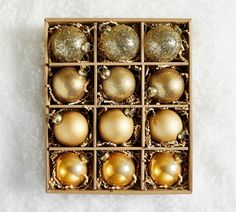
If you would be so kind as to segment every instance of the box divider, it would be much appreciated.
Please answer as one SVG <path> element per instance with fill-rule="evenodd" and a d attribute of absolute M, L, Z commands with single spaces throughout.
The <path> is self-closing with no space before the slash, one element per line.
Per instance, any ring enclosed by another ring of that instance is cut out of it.
<path fill-rule="evenodd" d="M 48 54 L 48 33 L 49 25 L 46 19 L 45 18 L 44 25 L 44 52 L 45 50 L 44 55 L 44 63 L 47 64 L 49 63 Z"/>
<path fill-rule="evenodd" d="M 51 18 L 45 19 L 44 28 L 44 49 L 45 47 L 44 61 L 45 65 L 44 70 L 45 113 L 45 126 L 46 166 L 46 190 L 51 193 L 74 193 L 89 194 L 93 193 L 98 194 L 174 194 L 188 194 L 192 192 L 192 124 L 192 81 L 191 77 L 192 73 L 192 52 L 191 23 L 190 19 L 141 19 L 105 18 L 101 19 L 91 18 L 82 18 L 84 19 L 72 18 L 65 19 L 63 18 Z M 94 22 L 94 41 L 93 62 L 80 61 L 80 62 L 65 63 L 49 62 L 48 47 L 48 30 L 50 25 L 61 24 L 68 24 L 72 22 L 80 22 L 84 24 L 90 24 Z M 49 147 L 49 134 L 46 119 L 49 113 L 49 109 L 70 108 L 83 108 L 85 107 L 89 107 L 93 109 L 93 147 Z M 92 66 L 94 73 L 94 103 L 91 105 L 49 105 L 51 104 L 47 87 L 48 81 L 49 68 L 63 67 L 68 66 L 82 66 L 80 65 Z M 141 138 L 142 140 L 140 146 L 136 147 L 97 147 L 97 109 L 105 107 L 110 108 L 142 108 L 141 133 Z M 145 23 L 151 24 L 152 23 L 164 23 L 167 22 L 180 24 L 187 23 L 189 27 L 189 62 L 145 62 L 144 45 L 144 40 L 145 30 L 144 32 Z M 189 146 L 183 147 L 145 147 L 145 112 L 146 108 L 178 108 L 185 108 L 189 107 L 189 121 L 190 141 Z M 97 105 L 97 92 L 98 82 L 97 69 L 99 65 L 110 66 L 142 66 L 141 77 L 141 105 Z M 140 184 L 141 190 L 129 189 L 128 191 L 124 190 L 113 190 L 97 189 L 97 151 L 101 150 L 122 150 L 139 151 L 141 155 L 140 168 Z M 152 190 L 144 190 L 145 168 L 144 159 L 145 151 L 157 150 L 188 151 L 188 181 L 189 188 L 185 190 L 158 189 Z M 152 66 L 166 65 L 171 66 L 187 66 L 189 70 L 189 81 L 188 88 L 190 100 L 188 104 L 178 104 L 145 105 L 144 97 L 145 89 L 145 65 Z M 141 45 L 140 49 L 141 55 L 141 60 L 138 62 L 97 62 L 98 50 L 97 44 L 98 42 L 98 31 L 97 24 L 105 21 L 116 21 L 122 23 L 129 24 L 133 23 L 140 24 L 141 29 L 140 33 Z M 93 152 L 93 184 L 92 189 L 84 190 L 70 190 L 50 189 L 48 182 L 50 178 L 50 151 L 60 151 L 58 150 L 67 151 L 89 151 Z"/>

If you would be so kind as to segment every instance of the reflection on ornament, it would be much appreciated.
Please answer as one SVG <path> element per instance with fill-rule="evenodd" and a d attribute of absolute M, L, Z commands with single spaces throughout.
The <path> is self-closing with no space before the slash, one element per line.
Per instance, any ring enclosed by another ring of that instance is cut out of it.
<path fill-rule="evenodd" d="M 78 155 L 76 153 L 72 152 L 67 152 L 60 154 L 56 160 L 56 177 L 61 184 L 65 186 L 70 186 L 74 187 L 79 185 L 84 181 L 87 174 L 87 161 L 82 154 Z"/>
<path fill-rule="evenodd" d="M 102 165 L 102 176 L 103 178 L 109 185 L 114 186 L 124 187 L 128 185 L 133 179 L 134 173 L 135 175 L 135 165 L 132 159 L 124 153 L 119 152 L 115 152 L 110 155 L 105 161 Z"/>
<path fill-rule="evenodd" d="M 150 176 L 154 182 L 158 185 L 162 185 L 167 187 L 170 186 L 174 185 L 180 179 L 181 173 L 181 161 L 177 156 L 175 157 L 170 153 L 165 152 L 161 152 L 155 154 L 150 161 L 149 166 L 149 172 Z"/>
<path fill-rule="evenodd" d="M 126 25 L 117 25 L 107 30 L 106 30 L 101 34 L 99 42 L 99 49 L 105 57 L 112 61 L 125 61 L 132 60 L 137 54 L 139 50 L 139 45 L 140 43 L 138 35 L 135 30 L 131 27 Z"/>

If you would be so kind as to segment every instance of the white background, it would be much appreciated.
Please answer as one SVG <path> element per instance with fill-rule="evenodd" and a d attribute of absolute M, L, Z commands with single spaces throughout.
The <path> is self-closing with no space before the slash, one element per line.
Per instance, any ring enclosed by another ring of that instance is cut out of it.
<path fill-rule="evenodd" d="M 221 0 L 197 0 L 193 1 L 187 0 L 149 0 L 121 0 L 117 1 L 107 0 L 88 1 L 76 0 L 67 1 L 7 0 L 0 0 L 0 122 L 0 212 L 13 211 L 25 212 L 30 211 L 77 211 L 81 212 L 100 211 L 198 211 L 233 211 L 236 207 L 236 114 L 236 66 L 236 0 Z M 150 196 L 140 195 L 118 196 L 110 195 L 69 195 L 49 194 L 45 193 L 45 177 L 43 111 L 44 107 L 43 86 L 43 23 L 45 17 L 152 17 L 193 18 L 193 68 L 194 150 L 194 190 L 192 195 L 156 195 Z"/>

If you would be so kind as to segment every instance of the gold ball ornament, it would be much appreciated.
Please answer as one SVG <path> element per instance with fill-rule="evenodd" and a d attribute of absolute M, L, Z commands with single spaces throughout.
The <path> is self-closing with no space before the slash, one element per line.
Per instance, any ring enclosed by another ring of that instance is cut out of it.
<path fill-rule="evenodd" d="M 144 44 L 144 48 L 145 56 L 147 57 L 152 61 L 164 61 L 166 62 L 171 61 L 176 58 L 178 54 L 181 49 L 181 38 L 179 32 L 172 27 L 168 25 L 161 25 L 154 27 L 150 30 L 149 30 L 145 36 Z"/>
<path fill-rule="evenodd" d="M 139 37 L 137 33 L 132 27 L 125 25 L 117 25 L 112 27 L 108 28 L 101 34 L 99 42 L 99 49 L 103 55 L 112 61 L 125 61 L 132 60 L 137 54 L 139 50 L 139 43 L 140 45 Z"/>
<path fill-rule="evenodd" d="M 112 100 L 117 102 L 121 102 L 125 100 L 131 96 L 134 92 L 135 91 L 136 83 L 134 75 L 129 69 L 122 67 L 114 67 L 109 70 L 105 70 L 105 72 L 110 71 L 110 74 L 103 80 L 102 81 L 102 85 L 104 93 Z"/>
<path fill-rule="evenodd" d="M 88 162 L 82 154 L 78 155 L 76 153 L 70 152 L 60 154 L 56 160 L 56 177 L 57 179 L 62 185 L 67 186 L 75 187 L 81 184 L 85 180 L 87 173 L 87 162 Z"/>
<path fill-rule="evenodd" d="M 178 134 L 182 131 L 183 127 L 182 121 L 179 115 L 175 112 L 171 110 L 163 110 L 157 112 L 150 116 L 149 120 L 151 137 L 153 141 L 161 143 L 165 143 L 169 142 L 174 141 L 177 139 Z"/>
<path fill-rule="evenodd" d="M 154 182 L 158 185 L 161 185 L 167 187 L 174 185 L 180 179 L 181 173 L 181 161 L 176 155 L 176 158 L 173 154 L 165 152 L 161 152 L 155 154 L 150 161 L 149 166 L 149 172 L 150 176 Z"/>
<path fill-rule="evenodd" d="M 62 26 L 62 27 L 56 30 L 52 35 L 49 42 L 49 46 L 50 52 L 52 55 L 52 60 L 56 61 L 57 62 L 74 62 L 83 60 L 86 53 L 89 51 L 90 45 L 85 34 L 82 30 L 77 27 L 73 26 Z"/>
<path fill-rule="evenodd" d="M 53 130 L 55 136 L 58 142 L 66 146 L 77 146 L 82 144 L 85 140 L 88 134 L 89 130 L 88 122 L 85 117 L 81 113 L 72 111 L 66 111 L 61 114 L 57 114 L 55 118 L 52 120 L 54 121 Z"/>
<path fill-rule="evenodd" d="M 106 159 L 102 165 L 102 176 L 105 181 L 110 185 L 113 186 L 124 187 L 128 185 L 133 179 L 133 177 L 135 173 L 135 165 L 133 159 L 128 156 L 124 153 L 118 152 L 114 152 L 116 153 L 113 153 Z"/>
<path fill-rule="evenodd" d="M 87 84 L 88 81 L 84 75 L 79 74 L 75 67 L 66 67 L 58 70 L 55 74 L 52 79 L 52 83 L 51 83 L 53 95 L 54 95 L 56 99 L 63 103 L 69 103 L 76 102 L 80 100 L 84 97 Z"/>
<path fill-rule="evenodd" d="M 99 128 L 99 133 L 100 135 L 105 141 L 110 142 L 116 144 L 122 144 L 128 141 L 131 137 L 133 133 L 134 129 L 134 124 L 133 119 L 127 116 L 119 109 L 112 109 L 105 112 L 100 116 L 98 128 Z"/>
<path fill-rule="evenodd" d="M 149 88 L 155 89 L 155 93 L 154 94 L 150 94 L 150 97 L 154 97 L 158 102 L 163 103 L 170 103 L 179 100 L 182 95 L 184 91 L 184 81 L 182 77 L 175 69 L 171 68 L 164 68 L 162 69 L 157 71 L 151 75 L 149 82 Z"/>

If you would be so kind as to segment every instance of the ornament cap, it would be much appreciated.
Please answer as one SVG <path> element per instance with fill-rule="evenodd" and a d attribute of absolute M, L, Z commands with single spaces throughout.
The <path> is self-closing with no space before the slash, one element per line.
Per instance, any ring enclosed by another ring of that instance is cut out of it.
<path fill-rule="evenodd" d="M 52 122 L 55 124 L 60 124 L 62 120 L 62 115 L 58 113 L 57 113 L 55 114 L 54 114 L 52 118 Z"/>
<path fill-rule="evenodd" d="M 86 67 L 85 66 L 81 66 L 79 70 L 78 69 L 78 73 L 81 77 L 82 76 L 86 77 L 87 75 Z"/>
<path fill-rule="evenodd" d="M 84 155 L 82 154 L 80 154 L 79 157 L 83 164 L 87 164 L 88 162 L 88 161 Z"/>
<path fill-rule="evenodd" d="M 100 73 L 101 78 L 104 80 L 105 80 L 111 75 L 111 71 L 108 69 L 107 68 L 103 68 L 103 69 Z"/>
<path fill-rule="evenodd" d="M 93 44 L 91 44 L 88 42 L 84 43 L 81 47 L 82 51 L 86 53 L 91 52 L 89 51 L 93 51 L 94 47 Z"/>
<path fill-rule="evenodd" d="M 182 163 L 182 160 L 178 154 L 174 154 L 173 156 L 176 162 L 180 164 Z"/>
<path fill-rule="evenodd" d="M 156 88 L 152 87 L 148 87 L 148 96 L 151 98 L 157 95 L 157 91 L 158 92 Z"/>

